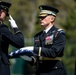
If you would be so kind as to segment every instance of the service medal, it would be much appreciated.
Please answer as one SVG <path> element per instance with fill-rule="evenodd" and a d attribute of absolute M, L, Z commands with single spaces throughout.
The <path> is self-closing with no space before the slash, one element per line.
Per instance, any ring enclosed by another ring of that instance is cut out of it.
<path fill-rule="evenodd" d="M 53 39 L 54 35 L 50 35 L 52 36 L 47 36 L 45 39 L 45 44 L 48 45 L 53 43 Z"/>

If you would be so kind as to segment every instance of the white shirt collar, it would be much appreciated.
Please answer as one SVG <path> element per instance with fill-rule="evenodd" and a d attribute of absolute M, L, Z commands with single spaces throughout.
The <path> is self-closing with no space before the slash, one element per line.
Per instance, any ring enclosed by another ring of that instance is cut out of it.
<path fill-rule="evenodd" d="M 48 28 L 44 30 L 46 33 L 51 29 L 53 25 Z"/>

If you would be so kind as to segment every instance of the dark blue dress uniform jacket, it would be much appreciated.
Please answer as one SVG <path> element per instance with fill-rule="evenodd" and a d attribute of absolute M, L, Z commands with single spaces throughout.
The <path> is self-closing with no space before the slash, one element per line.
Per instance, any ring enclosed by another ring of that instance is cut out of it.
<path fill-rule="evenodd" d="M 20 48 L 24 46 L 24 38 L 22 33 L 18 31 L 20 30 L 16 29 L 15 28 L 15 33 L 17 34 L 13 35 L 12 31 L 11 33 L 10 31 L 6 25 L 2 24 L 0 24 L 0 75 L 10 75 L 10 64 L 8 56 L 8 50 L 9 44 L 17 48 Z"/>
<path fill-rule="evenodd" d="M 43 35 L 43 31 L 42 31 L 35 35 L 34 40 L 34 54 L 35 52 L 38 56 L 39 52 L 39 48 L 41 47 L 41 55 L 39 56 L 50 58 L 62 57 L 63 55 L 63 53 L 65 45 L 65 40 L 66 42 L 65 37 L 65 32 L 62 30 L 58 30 L 58 28 L 57 28 L 54 26 L 48 31 L 49 32 Z M 63 64 L 62 61 L 58 60 L 38 60 L 37 58 L 36 69 L 36 75 L 66 75 L 66 72 Z M 50 39 L 46 39 L 49 37 L 50 35 Z"/>

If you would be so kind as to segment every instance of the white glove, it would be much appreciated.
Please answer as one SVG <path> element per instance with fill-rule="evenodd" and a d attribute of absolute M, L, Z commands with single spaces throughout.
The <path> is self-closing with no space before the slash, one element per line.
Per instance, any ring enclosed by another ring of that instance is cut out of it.
<path fill-rule="evenodd" d="M 12 28 L 18 28 L 18 27 L 15 21 L 12 17 L 13 16 L 9 15 L 9 19 L 10 17 L 9 21 Z"/>
<path fill-rule="evenodd" d="M 34 47 L 33 46 L 30 46 L 21 48 L 20 47 L 21 51 L 27 50 L 25 51 L 33 51 Z"/>
<path fill-rule="evenodd" d="M 32 61 L 32 58 L 28 56 L 24 55 L 25 56 L 20 56 L 21 58 L 27 61 Z"/>
<path fill-rule="evenodd" d="M 30 65 L 34 65 L 36 62 L 36 58 L 33 56 L 30 57 L 25 55 L 24 56 L 20 56 L 21 58 L 27 61 L 31 62 Z"/>

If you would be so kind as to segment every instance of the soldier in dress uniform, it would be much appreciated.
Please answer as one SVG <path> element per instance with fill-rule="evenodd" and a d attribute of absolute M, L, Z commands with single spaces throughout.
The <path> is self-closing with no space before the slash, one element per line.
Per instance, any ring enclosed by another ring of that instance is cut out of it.
<path fill-rule="evenodd" d="M 56 18 L 57 14 L 59 11 L 59 10 L 53 7 L 48 6 L 44 5 L 41 5 L 39 6 L 40 12 L 39 16 L 40 20 L 40 25 L 45 29 L 35 35 L 34 38 L 34 48 L 33 52 L 37 54 L 39 57 L 37 63 L 36 61 L 37 66 L 36 75 L 67 75 L 65 68 L 61 60 L 61 58 L 63 55 L 65 44 L 66 41 L 65 34 L 64 30 L 57 28 L 54 26 L 54 22 Z"/>
<path fill-rule="evenodd" d="M 14 33 L 11 32 L 7 26 L 7 25 L 4 24 L 4 19 L 5 21 L 6 17 L 9 17 L 9 9 L 11 5 L 12 4 L 7 2 L 1 1 L 0 2 L 0 75 L 10 75 L 10 64 L 8 56 L 8 50 L 9 44 L 17 48 L 20 48 L 24 46 L 24 38 L 22 32 L 19 30 L 17 25 L 14 20 L 11 16 L 10 14 L 10 18 L 9 21 L 11 26 L 14 31 Z"/>
<path fill-rule="evenodd" d="M 59 28 L 55 27 L 54 22 L 56 18 L 57 14 L 59 11 L 59 10 L 53 7 L 45 5 L 41 5 L 39 6 L 40 12 L 39 16 L 38 16 L 40 20 L 40 24 L 43 28 L 43 30 L 38 33 L 34 36 L 34 46 L 32 46 L 21 48 L 22 49 L 15 51 L 17 52 L 12 52 L 9 54 L 11 58 L 12 57 L 18 55 L 20 55 L 22 58 L 28 61 L 33 61 L 33 65 L 36 65 L 36 75 L 67 75 L 67 73 L 64 65 L 61 59 L 61 57 L 65 54 L 63 53 L 64 51 L 66 40 L 65 34 L 64 30 Z M 27 56 L 31 57 L 33 59 L 28 58 Z M 22 55 L 26 55 L 26 57 L 21 56 Z"/>

